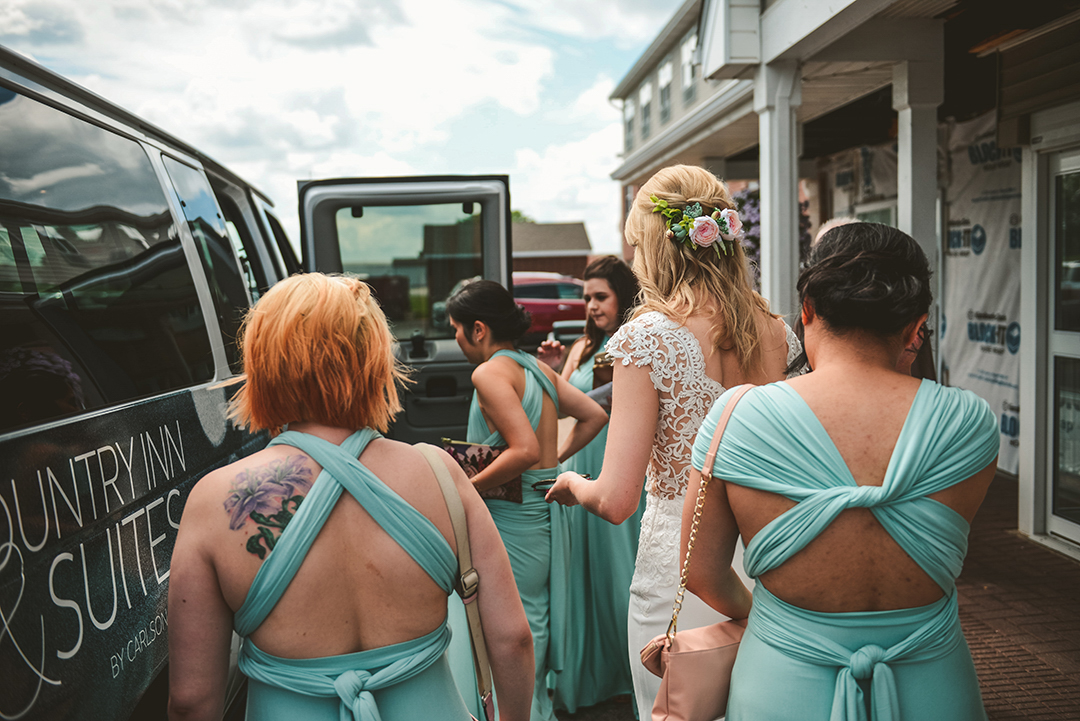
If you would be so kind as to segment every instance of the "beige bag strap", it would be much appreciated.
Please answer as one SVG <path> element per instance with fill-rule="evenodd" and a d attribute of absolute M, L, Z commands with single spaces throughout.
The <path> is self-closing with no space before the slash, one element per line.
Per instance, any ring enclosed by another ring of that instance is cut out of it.
<path fill-rule="evenodd" d="M 457 547 L 458 569 L 459 573 L 455 589 L 464 602 L 468 623 L 478 687 L 482 702 L 486 707 L 491 705 L 491 672 L 477 601 L 479 574 L 472 565 L 467 522 L 461 498 L 438 449 L 431 445 L 421 443 L 414 446 L 426 459 L 437 479 L 450 515 Z"/>
<path fill-rule="evenodd" d="M 673 615 L 666 634 L 670 642 L 677 632 L 677 621 L 682 605 L 685 592 L 691 555 L 695 544 L 697 532 L 703 508 L 708 483 L 712 480 L 712 473 L 716 454 L 724 431 L 734 408 L 743 395 L 755 386 L 751 383 L 739 387 L 726 405 L 714 429 L 710 446 L 703 463 L 700 485 L 695 507 L 694 516 L 689 536 L 686 556 L 684 560 L 680 582 L 673 608 Z"/>

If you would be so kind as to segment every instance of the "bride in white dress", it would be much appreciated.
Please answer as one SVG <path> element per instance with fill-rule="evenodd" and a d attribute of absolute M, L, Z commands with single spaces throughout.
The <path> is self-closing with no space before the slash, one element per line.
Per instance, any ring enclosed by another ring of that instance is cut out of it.
<path fill-rule="evenodd" d="M 639 718 L 649 720 L 661 680 L 642 667 L 639 652 L 651 639 L 667 630 L 680 572 L 679 552 L 682 512 L 693 440 L 704 417 L 725 388 L 747 383 L 761 384 L 784 379 L 786 366 L 800 354 L 799 342 L 785 322 L 768 312 L 768 303 L 752 289 L 746 260 L 739 241 L 741 224 L 733 213 L 735 206 L 725 185 L 707 170 L 691 166 L 674 166 L 659 171 L 638 192 L 626 223 L 625 237 L 635 249 L 634 268 L 642 289 L 637 314 L 610 339 L 606 350 L 615 357 L 613 402 L 602 473 L 594 482 L 573 473 L 562 473 L 547 498 L 565 505 L 579 504 L 611 523 L 621 523 L 636 510 L 644 481 L 648 490 L 633 581 L 630 588 L 629 651 Z M 679 618 L 681 630 L 748 615 L 751 601 L 738 549 L 730 574 L 731 598 L 722 615 L 688 591 Z"/>

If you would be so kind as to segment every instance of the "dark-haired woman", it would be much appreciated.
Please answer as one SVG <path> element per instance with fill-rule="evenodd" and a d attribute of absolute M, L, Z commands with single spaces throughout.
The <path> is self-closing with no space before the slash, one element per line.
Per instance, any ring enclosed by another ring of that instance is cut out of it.
<path fill-rule="evenodd" d="M 555 705 L 574 713 L 578 708 L 591 706 L 618 695 L 634 693 L 631 670 L 626 650 L 629 589 L 633 575 L 644 500 L 623 524 L 613 525 L 578 506 L 565 508 L 571 539 L 571 586 L 569 591 L 568 644 L 564 670 L 555 689 Z M 604 351 L 611 335 L 628 319 L 640 288 L 628 264 L 614 256 L 604 256 L 589 263 L 583 275 L 587 317 L 585 334 L 566 350 L 554 340 L 542 344 L 539 357 L 556 365 L 561 355 L 567 356 L 560 374 L 584 393 L 594 389 L 594 360 Z M 561 469 L 597 479 L 600 475 L 607 436 L 606 426 L 592 442 L 561 465 Z"/>
<path fill-rule="evenodd" d="M 749 389 L 734 408 L 719 445 L 696 542 L 688 587 L 710 602 L 723 602 L 722 572 L 728 567 L 739 532 L 745 543 L 744 567 L 757 582 L 747 629 L 732 677 L 728 721 L 803 718 L 985 720 L 974 666 L 960 628 L 955 581 L 965 557 L 969 526 L 994 475 L 999 441 L 995 419 L 986 402 L 968 391 L 913 378 L 897 369 L 898 359 L 919 338 L 931 301 L 928 262 L 916 242 L 898 230 L 880 224 L 856 223 L 829 230 L 815 247 L 799 281 L 806 351 L 814 372 L 784 382 Z M 734 389 L 718 399 L 696 438 L 688 493 L 696 495 L 715 426 Z M 682 548 L 686 550 L 693 505 L 684 508 Z"/>
<path fill-rule="evenodd" d="M 532 631 L 535 657 L 535 680 L 531 721 L 553 721 L 555 717 L 546 682 L 548 672 L 561 670 L 565 635 L 568 538 L 562 511 L 545 503 L 545 488 L 540 482 L 556 477 L 558 463 L 580 451 L 607 423 L 607 416 L 600 406 L 532 356 L 516 349 L 515 344 L 532 324 L 528 313 L 518 306 L 509 292 L 496 282 L 483 280 L 470 283 L 447 301 L 447 310 L 457 341 L 469 361 L 478 365 L 471 376 L 475 390 L 468 423 L 468 441 L 507 448 L 486 468 L 471 479 L 481 493 L 521 477 L 522 503 L 487 498 L 487 505 L 507 549 L 519 593 Z M 578 420 L 560 449 L 558 442 L 558 418 L 560 413 Z"/>

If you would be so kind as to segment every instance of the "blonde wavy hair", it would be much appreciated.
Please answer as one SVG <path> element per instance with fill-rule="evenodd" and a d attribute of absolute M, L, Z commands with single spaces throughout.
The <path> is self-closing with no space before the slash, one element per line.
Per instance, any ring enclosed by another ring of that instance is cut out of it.
<path fill-rule="evenodd" d="M 712 331 L 712 346 L 721 351 L 735 351 L 743 372 L 748 372 L 760 358 L 760 313 L 770 315 L 768 302 L 752 289 L 746 257 L 739 243 L 732 243 L 733 253 L 718 258 L 714 248 L 690 248 L 667 238 L 665 219 L 660 213 L 654 213 L 650 195 L 665 200 L 672 207 L 681 208 L 699 202 L 708 214 L 713 210 L 735 209 L 735 205 L 725 184 L 710 172 L 697 166 L 677 165 L 658 170 L 638 191 L 625 225 L 625 238 L 636 249 L 633 266 L 641 287 L 641 302 L 633 316 L 656 310 L 682 325 L 695 312 L 714 306 L 722 320 Z"/>

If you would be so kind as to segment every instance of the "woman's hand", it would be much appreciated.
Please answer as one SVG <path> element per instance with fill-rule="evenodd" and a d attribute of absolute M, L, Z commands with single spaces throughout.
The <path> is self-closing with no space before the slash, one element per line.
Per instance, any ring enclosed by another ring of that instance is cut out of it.
<path fill-rule="evenodd" d="M 558 372 L 564 363 L 567 348 L 562 343 L 556 340 L 546 340 L 542 342 L 537 351 L 537 358 Z"/>
<path fill-rule="evenodd" d="M 558 476 L 555 483 L 547 492 L 545 499 L 548 503 L 555 502 L 565 506 L 577 506 L 579 502 L 574 493 L 572 484 L 578 482 L 584 482 L 586 479 L 574 472 L 564 472 Z"/>

